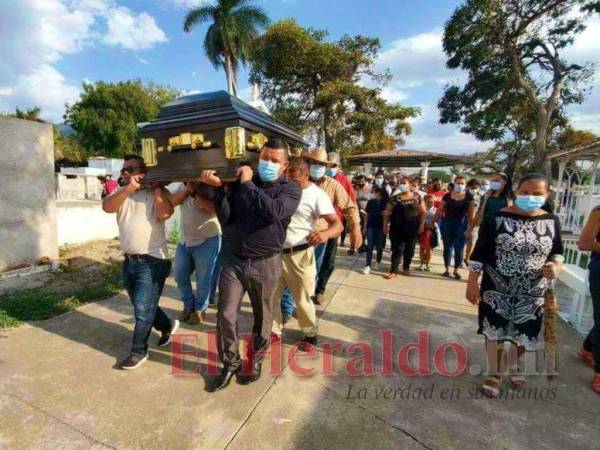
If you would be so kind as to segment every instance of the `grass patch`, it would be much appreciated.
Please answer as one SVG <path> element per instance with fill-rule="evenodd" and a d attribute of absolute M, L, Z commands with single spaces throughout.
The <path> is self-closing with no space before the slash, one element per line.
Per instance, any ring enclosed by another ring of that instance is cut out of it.
<path fill-rule="evenodd" d="M 54 274 L 51 280 L 45 285 L 39 288 L 19 291 L 0 296 L 0 328 L 16 327 L 27 321 L 33 321 L 46 320 L 56 316 L 73 310 L 86 303 L 101 300 L 117 294 L 122 289 L 121 270 L 121 263 L 109 263 L 89 268 Z"/>

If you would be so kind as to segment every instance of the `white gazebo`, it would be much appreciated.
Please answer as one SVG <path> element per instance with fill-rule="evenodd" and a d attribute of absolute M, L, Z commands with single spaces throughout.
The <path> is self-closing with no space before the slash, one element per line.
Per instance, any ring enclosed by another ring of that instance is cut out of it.
<path fill-rule="evenodd" d="M 563 232 L 563 242 L 565 249 L 565 270 L 561 273 L 560 280 L 568 286 L 574 293 L 574 298 L 568 311 L 564 311 L 562 315 L 580 332 L 587 332 L 592 324 L 592 311 L 591 300 L 589 296 L 588 273 L 586 266 L 589 256 L 586 252 L 579 251 L 576 244 L 583 227 L 592 209 L 600 203 L 600 187 L 597 183 L 597 174 L 600 164 L 600 140 L 592 143 L 555 151 L 549 156 L 550 160 L 559 162 L 558 177 L 554 184 L 554 192 L 555 212 L 560 219 Z"/>

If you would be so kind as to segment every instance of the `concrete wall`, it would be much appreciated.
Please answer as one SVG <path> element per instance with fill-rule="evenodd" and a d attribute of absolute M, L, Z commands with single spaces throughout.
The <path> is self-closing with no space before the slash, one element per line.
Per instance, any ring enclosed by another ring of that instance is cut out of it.
<path fill-rule="evenodd" d="M 104 239 L 110 239 L 118 237 L 119 233 L 115 214 L 109 214 L 103 211 L 101 205 L 101 201 L 57 201 L 57 221 L 58 243 L 59 245 L 84 243 L 90 241 Z"/>
<path fill-rule="evenodd" d="M 58 253 L 56 224 L 55 201 L 53 130 L 51 125 L 30 121 L 2 117 L 0 121 L 0 177 L 2 184 L 0 191 L 0 270 L 26 263 L 34 263 L 42 257 L 56 258 Z"/>
<path fill-rule="evenodd" d="M 56 177 L 56 200 L 83 200 L 87 199 L 96 200 L 100 200 L 102 192 L 103 186 L 97 176 L 78 175 L 76 176 L 69 176 L 59 173 L 55 175 Z"/>

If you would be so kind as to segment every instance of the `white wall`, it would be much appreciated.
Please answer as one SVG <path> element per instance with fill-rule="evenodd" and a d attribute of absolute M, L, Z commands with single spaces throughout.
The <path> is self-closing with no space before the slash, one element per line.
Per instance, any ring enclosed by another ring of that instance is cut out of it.
<path fill-rule="evenodd" d="M 57 201 L 57 219 L 58 245 L 73 244 L 78 244 L 95 240 L 118 238 L 118 230 L 115 214 L 109 214 L 103 211 L 101 205 L 101 201 Z"/>
<path fill-rule="evenodd" d="M 54 192 L 54 163 L 53 130 L 50 124 L 3 117 L 0 120 L 0 177 L 2 184 L 0 191 L 0 270 L 7 269 L 17 265 L 35 263 L 44 256 L 54 260 L 58 255 Z"/>

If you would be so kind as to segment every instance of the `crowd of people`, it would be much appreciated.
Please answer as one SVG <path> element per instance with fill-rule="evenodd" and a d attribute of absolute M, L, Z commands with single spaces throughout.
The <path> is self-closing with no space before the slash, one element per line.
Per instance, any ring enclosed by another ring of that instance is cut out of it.
<path fill-rule="evenodd" d="M 142 182 L 147 169 L 141 156 L 126 155 L 118 188 L 102 200 L 105 212 L 116 213 L 124 259 L 123 281 L 134 308 L 135 323 L 131 353 L 119 364 L 122 369 L 137 369 L 148 357 L 148 340 L 153 327 L 160 332 L 159 346 L 168 346 L 181 321 L 194 325 L 205 321 L 208 305 L 217 303 L 217 347 L 222 369 L 211 390 L 224 389 L 236 375 L 242 385 L 254 382 L 260 377 L 263 355 L 274 340 L 280 340 L 286 324 L 295 316 L 304 335 L 297 348 L 304 352 L 319 344 L 316 306 L 322 304 L 330 276 L 334 271 L 338 246 L 350 235 L 350 253 L 365 253 L 364 275 L 374 270 L 384 271 L 383 253 L 389 238 L 392 259 L 385 279 L 411 276 L 417 243 L 419 247 L 419 270 L 430 272 L 433 248 L 443 244 L 444 277 L 461 280 L 460 267 L 468 267 L 466 298 L 479 309 L 479 333 L 484 336 L 489 369 L 481 390 L 491 398 L 499 395 L 505 369 L 512 388 L 520 388 L 525 382 L 520 366 L 521 355 L 543 345 L 541 334 L 547 286 L 561 272 L 563 252 L 559 219 L 552 213 L 549 182 L 540 174 L 526 174 L 513 189 L 511 178 L 500 172 L 479 180 L 457 175 L 450 183 L 397 173 L 387 174 L 381 169 L 373 175 L 357 175 L 351 180 L 341 169 L 340 155 L 319 148 L 303 153 L 302 157 L 290 157 L 286 143 L 279 139 L 270 139 L 262 149 L 256 174 L 248 165 L 237 169 L 237 182 L 223 182 L 213 170 L 203 171 L 196 182 L 188 182 L 172 193 L 163 186 Z M 590 265 L 596 324 L 579 353 L 583 360 L 596 368 L 592 388 L 600 394 L 600 210 L 594 210 L 579 242 L 581 249 L 593 251 Z M 176 249 L 173 271 L 183 307 L 177 318 L 169 318 L 158 305 L 163 287 L 171 271 L 164 222 L 180 207 L 182 238 Z M 249 295 L 253 314 L 253 337 L 247 356 L 252 371 L 241 374 L 242 360 L 239 349 L 238 321 L 243 295 Z M 196 277 L 195 293 L 189 279 Z M 510 342 L 508 353 L 504 349 L 504 342 Z"/>

